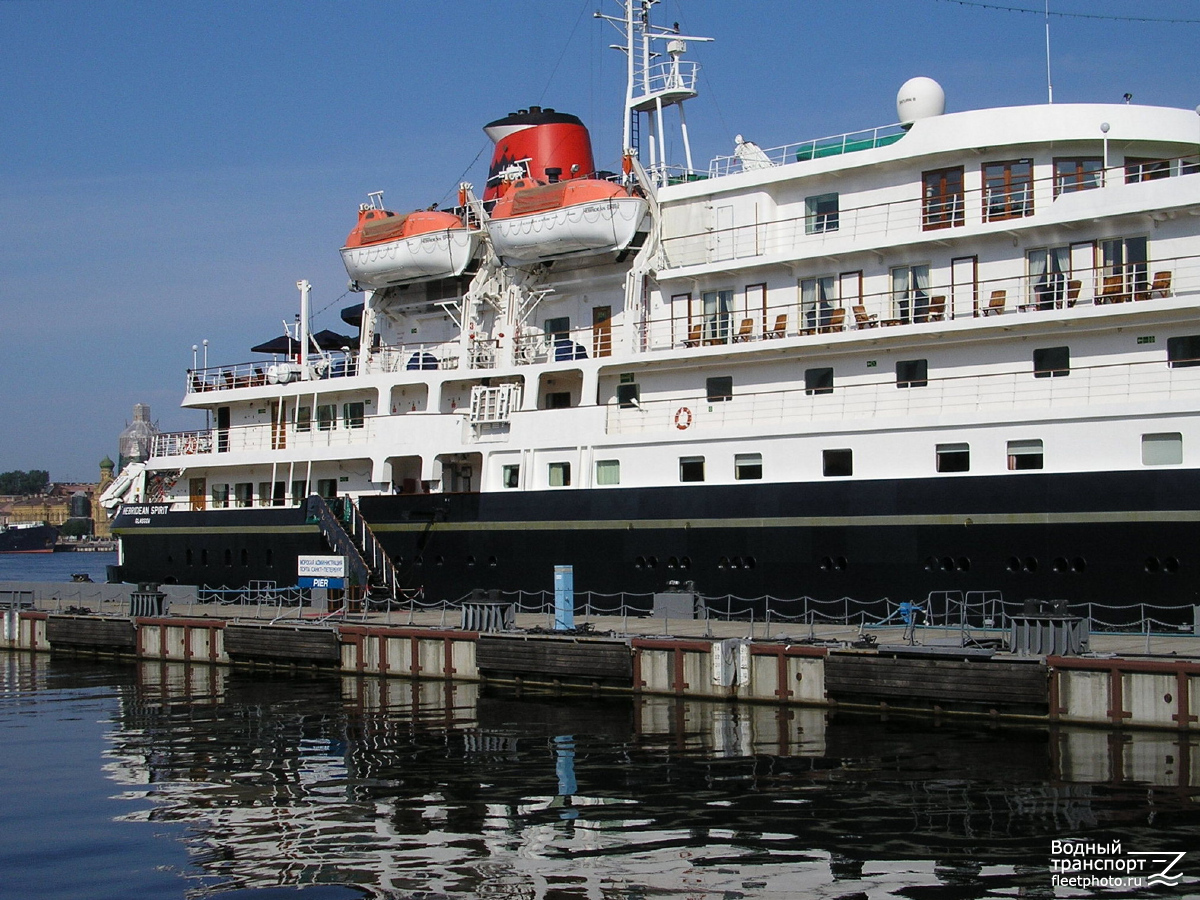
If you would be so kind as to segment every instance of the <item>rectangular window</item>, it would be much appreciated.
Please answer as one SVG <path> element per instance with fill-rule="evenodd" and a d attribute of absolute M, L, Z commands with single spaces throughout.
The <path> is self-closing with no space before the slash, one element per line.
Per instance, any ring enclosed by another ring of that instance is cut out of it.
<path fill-rule="evenodd" d="M 924 230 L 935 230 L 964 225 L 965 220 L 964 209 L 964 169 L 960 166 L 924 172 L 922 180 L 922 226 Z"/>
<path fill-rule="evenodd" d="M 544 322 L 544 329 L 547 339 L 552 340 L 559 338 L 568 338 L 570 333 L 570 321 L 569 317 L 557 317 L 555 318 L 547 318 Z"/>
<path fill-rule="evenodd" d="M 1064 306 L 1064 299 L 1070 299 L 1068 285 L 1071 268 L 1070 249 L 1067 245 L 1058 247 L 1034 249 L 1027 252 L 1028 291 L 1028 303 L 1038 309 L 1051 309 Z"/>
<path fill-rule="evenodd" d="M 550 487 L 561 487 L 570 486 L 571 482 L 571 468 L 569 462 L 551 462 L 548 467 L 548 482 Z"/>
<path fill-rule="evenodd" d="M 703 338 L 706 344 L 726 343 L 729 338 L 733 305 L 733 290 L 721 290 L 702 292 L 703 320 Z"/>
<path fill-rule="evenodd" d="M 735 480 L 762 480 L 762 455 L 758 453 L 735 454 Z"/>
<path fill-rule="evenodd" d="M 292 504 L 297 506 L 304 503 L 308 494 L 308 486 L 306 481 L 302 480 L 296 480 L 291 482 L 291 496 Z"/>
<path fill-rule="evenodd" d="M 835 192 L 805 198 L 805 234 L 813 234 L 837 231 L 839 226 L 839 194 Z"/>
<path fill-rule="evenodd" d="M 1168 367 L 1174 368 L 1200 366 L 1200 335 L 1168 337 L 1167 346 Z"/>
<path fill-rule="evenodd" d="M 595 465 L 596 469 L 596 485 L 616 485 L 620 483 L 620 464 L 619 460 L 598 460 Z"/>
<path fill-rule="evenodd" d="M 640 400 L 640 392 L 638 384 L 620 384 L 617 388 L 617 400 L 620 408 L 633 408 L 637 407 Z"/>
<path fill-rule="evenodd" d="M 348 429 L 356 429 L 364 427 L 365 414 L 365 404 L 362 402 L 348 402 L 343 405 L 343 419 L 344 427 Z"/>
<path fill-rule="evenodd" d="M 309 432 L 311 429 L 311 407 L 304 406 L 297 408 L 296 413 L 295 427 L 297 432 Z"/>
<path fill-rule="evenodd" d="M 892 268 L 890 272 L 892 289 L 892 312 L 891 319 L 898 323 L 903 323 L 928 319 L 930 296 L 930 267 L 926 265 L 913 265 Z"/>
<path fill-rule="evenodd" d="M 504 488 L 515 488 L 519 487 L 520 469 L 519 463 L 512 465 L 504 465 L 502 468 L 502 484 Z"/>
<path fill-rule="evenodd" d="M 983 204 L 983 221 L 997 221 L 1033 215 L 1032 159 L 1018 160 L 984 164 L 982 168 L 984 193 Z"/>
<path fill-rule="evenodd" d="M 1033 352 L 1034 376 L 1038 378 L 1065 376 L 1070 375 L 1070 364 L 1069 347 L 1065 346 L 1036 349 Z"/>
<path fill-rule="evenodd" d="M 680 482 L 703 482 L 705 478 L 704 466 L 705 462 L 704 457 L 686 457 L 680 458 L 679 464 L 680 478 Z"/>
<path fill-rule="evenodd" d="M 1142 434 L 1142 463 L 1147 466 L 1180 465 L 1183 461 L 1183 446 L 1181 433 Z"/>
<path fill-rule="evenodd" d="M 252 483 L 235 483 L 234 490 L 235 506 L 241 508 L 247 508 L 252 505 L 253 497 L 253 487 Z"/>
<path fill-rule="evenodd" d="M 834 275 L 803 279 L 800 283 L 801 293 L 801 331 L 810 332 L 829 324 L 834 310 L 837 306 L 837 280 Z"/>
<path fill-rule="evenodd" d="M 832 393 L 834 388 L 834 369 L 829 367 L 805 369 L 805 390 L 808 395 L 825 394 Z"/>
<path fill-rule="evenodd" d="M 1103 160 L 1099 157 L 1087 157 L 1083 158 L 1054 158 L 1054 196 L 1058 198 L 1060 194 L 1102 187 L 1103 181 Z"/>
<path fill-rule="evenodd" d="M 317 493 L 323 498 L 328 500 L 337 498 L 338 486 L 338 480 L 334 478 L 332 479 L 318 479 L 316 483 L 317 489 Z"/>
<path fill-rule="evenodd" d="M 1007 442 L 1007 467 L 1010 471 L 1033 470 L 1039 470 L 1043 468 L 1043 443 L 1039 438 L 1029 440 L 1015 440 Z"/>
<path fill-rule="evenodd" d="M 1100 241 L 1101 277 L 1096 302 L 1102 303 L 1127 301 L 1149 290 L 1147 275 L 1148 246 L 1146 237 L 1129 238 Z"/>
<path fill-rule="evenodd" d="M 853 457 L 851 449 L 825 449 L 823 453 L 823 475 L 827 477 L 844 477 L 853 475 Z"/>
<path fill-rule="evenodd" d="M 1153 159 L 1125 157 L 1125 183 L 1132 183 L 1161 179 L 1170 177 L 1170 161 L 1165 159 Z"/>
<path fill-rule="evenodd" d="M 261 506 L 267 506 L 271 505 L 271 484 L 268 482 L 260 482 L 258 485 L 258 504 Z"/>
<path fill-rule="evenodd" d="M 317 418 L 318 430 L 323 431 L 327 431 L 335 429 L 336 425 L 337 409 L 335 404 L 317 405 Z"/>
<path fill-rule="evenodd" d="M 936 471 L 940 473 L 967 472 L 970 468 L 970 453 L 969 444 L 965 443 L 936 444 Z"/>
<path fill-rule="evenodd" d="M 214 484 L 211 486 L 212 504 L 212 508 L 227 508 L 229 505 L 229 484 Z"/>
<path fill-rule="evenodd" d="M 898 388 L 926 387 L 928 383 L 926 359 L 896 361 L 896 380 Z"/>
<path fill-rule="evenodd" d="M 545 409 L 561 409 L 570 408 L 571 394 L 568 390 L 561 392 L 550 392 L 545 395 Z"/>
<path fill-rule="evenodd" d="M 707 402 L 719 402 L 733 400 L 733 376 L 714 376 L 706 379 L 706 392 Z"/>

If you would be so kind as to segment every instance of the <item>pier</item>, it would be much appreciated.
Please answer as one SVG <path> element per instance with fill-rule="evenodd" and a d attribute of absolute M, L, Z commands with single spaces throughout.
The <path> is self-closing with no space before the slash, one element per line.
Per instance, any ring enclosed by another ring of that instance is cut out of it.
<path fill-rule="evenodd" d="M 136 586 L 88 584 L 36 585 L 0 584 L 4 623 L 2 647 L 16 651 L 83 654 L 219 666 L 328 671 L 351 675 L 502 684 L 559 691 L 610 692 L 777 704 L 792 707 L 830 707 L 1125 728 L 1200 731 L 1200 636 L 1117 633 L 1073 635 L 1064 632 L 1013 643 L 1014 631 L 965 642 L 959 628 L 774 623 L 651 616 L 587 616 L 572 629 L 555 631 L 552 616 L 524 613 L 490 617 L 472 609 L 321 613 L 303 605 L 286 609 L 198 602 L 195 589 L 165 585 L 161 593 L 138 592 Z"/>

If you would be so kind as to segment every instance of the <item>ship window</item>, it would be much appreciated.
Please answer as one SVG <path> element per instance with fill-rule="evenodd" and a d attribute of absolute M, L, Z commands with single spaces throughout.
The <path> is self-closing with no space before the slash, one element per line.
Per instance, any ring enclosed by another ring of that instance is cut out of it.
<path fill-rule="evenodd" d="M 1183 461 L 1183 445 L 1181 433 L 1142 434 L 1142 464 L 1149 466 L 1172 465 L 1180 465 Z"/>
<path fill-rule="evenodd" d="M 706 394 L 708 403 L 732 400 L 733 394 L 733 376 L 714 376 L 706 379 Z"/>
<path fill-rule="evenodd" d="M 735 454 L 735 480 L 762 480 L 762 455 L 759 453 Z"/>
<path fill-rule="evenodd" d="M 252 495 L 253 487 L 252 483 L 235 483 L 234 488 L 235 506 L 242 508 L 248 507 L 252 505 Z"/>
<path fill-rule="evenodd" d="M 805 390 L 808 395 L 832 393 L 834 388 L 834 371 L 832 367 L 805 369 Z"/>
<path fill-rule="evenodd" d="M 570 408 L 571 404 L 571 395 L 570 391 L 564 391 L 560 392 L 550 392 L 545 395 L 545 409 L 561 409 Z"/>
<path fill-rule="evenodd" d="M 245 547 L 240 550 L 240 565 L 244 567 L 248 565 L 248 551 Z"/>
<path fill-rule="evenodd" d="M 640 392 L 639 385 L 632 383 L 627 384 L 620 384 L 617 388 L 617 400 L 620 408 L 633 408 L 637 407 L 640 399 Z"/>
<path fill-rule="evenodd" d="M 729 338 L 734 294 L 733 290 L 703 291 L 701 299 L 703 311 L 703 336 L 705 341 L 711 344 L 727 342 Z"/>
<path fill-rule="evenodd" d="M 1098 302 L 1113 300 L 1125 300 L 1148 292 L 1147 273 L 1147 240 L 1144 236 L 1131 238 L 1106 240 L 1100 242 L 1102 266 Z"/>
<path fill-rule="evenodd" d="M 1103 160 L 1099 157 L 1087 157 L 1085 158 L 1055 158 L 1054 163 L 1054 197 L 1066 193 L 1097 188 L 1103 184 Z"/>
<path fill-rule="evenodd" d="M 511 465 L 504 465 L 502 468 L 502 484 L 504 488 L 517 488 L 519 484 L 520 467 L 518 463 Z"/>
<path fill-rule="evenodd" d="M 965 443 L 936 444 L 936 471 L 940 473 L 963 472 L 970 471 L 970 453 L 969 444 Z"/>
<path fill-rule="evenodd" d="M 558 317 L 554 318 L 547 318 L 544 322 L 544 329 L 547 339 L 552 342 L 556 339 L 563 338 L 569 338 L 570 334 L 570 321 L 569 317 Z"/>
<path fill-rule="evenodd" d="M 343 417 L 344 427 L 351 429 L 364 428 L 365 407 L 363 402 L 350 402 L 343 404 Z"/>
<path fill-rule="evenodd" d="M 835 192 L 805 198 L 805 234 L 814 234 L 837 231 L 839 226 L 839 194 Z"/>
<path fill-rule="evenodd" d="M 1165 159 L 1153 159 L 1125 157 L 1125 183 L 1132 183 L 1161 179 L 1170 177 L 1170 161 Z"/>
<path fill-rule="evenodd" d="M 1167 344 L 1167 355 L 1169 367 L 1174 368 L 1200 366 L 1200 335 L 1169 337 Z"/>
<path fill-rule="evenodd" d="M 308 494 L 306 481 L 302 480 L 296 480 L 291 482 L 291 496 L 293 505 L 299 505 L 304 502 Z"/>
<path fill-rule="evenodd" d="M 922 226 L 924 230 L 936 230 L 964 224 L 964 168 L 959 166 L 925 172 L 922 177 L 923 187 Z"/>
<path fill-rule="evenodd" d="M 233 560 L 232 551 L 230 548 L 226 548 L 223 555 L 224 557 L 224 566 L 233 566 Z"/>
<path fill-rule="evenodd" d="M 1039 470 L 1043 468 L 1044 457 L 1043 442 L 1039 438 L 1029 440 L 1013 440 L 1007 442 L 1007 467 L 1009 471 L 1032 470 Z"/>
<path fill-rule="evenodd" d="M 684 457 L 680 458 L 679 462 L 680 482 L 702 482 L 706 479 L 704 470 L 705 460 L 701 455 L 696 457 Z"/>
<path fill-rule="evenodd" d="M 317 492 L 323 499 L 335 499 L 337 496 L 337 487 L 338 483 L 337 479 L 318 479 L 316 483 Z"/>
<path fill-rule="evenodd" d="M 833 310 L 838 306 L 837 291 L 837 280 L 834 275 L 804 279 L 800 281 L 801 297 L 801 330 L 809 332 L 829 325 Z"/>
<path fill-rule="evenodd" d="M 596 485 L 615 485 L 620 483 L 620 464 L 619 460 L 598 460 L 596 463 Z"/>
<path fill-rule="evenodd" d="M 926 387 L 928 383 L 927 366 L 927 359 L 917 359 L 915 360 L 902 360 L 896 362 L 896 382 L 898 388 Z"/>
<path fill-rule="evenodd" d="M 1038 378 L 1065 376 L 1070 374 L 1070 363 L 1069 348 L 1065 346 L 1035 349 L 1033 355 L 1034 375 Z"/>
<path fill-rule="evenodd" d="M 1062 306 L 1067 292 L 1070 269 L 1070 248 L 1065 246 L 1050 248 L 1044 248 L 1027 251 L 1028 287 L 1028 303 L 1038 309 L 1051 309 Z"/>
<path fill-rule="evenodd" d="M 311 430 L 311 407 L 305 406 L 297 407 L 295 425 L 297 432 L 307 432 Z"/>
<path fill-rule="evenodd" d="M 851 476 L 853 472 L 853 455 L 851 449 L 825 449 L 823 453 L 823 475 L 827 477 L 838 477 Z"/>
<path fill-rule="evenodd" d="M 260 482 L 258 486 L 259 490 L 259 505 L 264 506 L 280 506 L 284 505 L 284 491 L 285 483 L 281 481 L 279 482 Z"/>
<path fill-rule="evenodd" d="M 927 318 L 930 295 L 930 267 L 926 265 L 915 265 L 891 268 L 892 304 L 892 313 L 891 318 L 897 322 L 906 323 Z"/>
<path fill-rule="evenodd" d="M 571 485 L 571 468 L 569 462 L 551 462 L 548 467 L 548 482 L 550 487 L 564 487 Z"/>
<path fill-rule="evenodd" d="M 337 412 L 335 404 L 327 404 L 317 406 L 317 418 L 318 430 L 323 431 L 327 431 L 335 429 Z"/>
<path fill-rule="evenodd" d="M 193 551 L 192 548 L 187 548 L 185 552 L 185 563 L 188 567 L 194 565 Z"/>
<path fill-rule="evenodd" d="M 211 486 L 212 500 L 212 504 L 213 508 L 225 508 L 229 506 L 229 484 L 214 484 Z"/>
<path fill-rule="evenodd" d="M 983 212 L 984 221 L 996 221 L 1032 215 L 1034 211 L 1032 185 L 1032 159 L 1024 159 L 984 164 L 982 168 L 984 189 Z"/>
<path fill-rule="evenodd" d="M 201 560 L 200 564 L 205 567 L 207 567 L 209 563 L 208 548 L 202 548 L 200 556 Z"/>

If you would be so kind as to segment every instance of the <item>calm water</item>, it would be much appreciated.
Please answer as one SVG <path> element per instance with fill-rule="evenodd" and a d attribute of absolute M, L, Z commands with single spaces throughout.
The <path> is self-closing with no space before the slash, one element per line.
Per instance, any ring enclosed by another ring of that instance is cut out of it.
<path fill-rule="evenodd" d="M 1169 734 L 1115 736 L 1102 731 L 1000 730 L 922 721 L 834 716 L 818 711 L 623 698 L 604 700 L 480 692 L 475 686 L 331 677 L 286 680 L 177 664 L 111 665 L 0 651 L 0 896 L 30 898 L 421 898 L 686 898 L 690 900 L 801 898 L 944 900 L 990 897 L 1097 896 L 1052 888 L 1049 868 L 1051 839 L 1121 840 L 1125 851 L 1187 850 L 1184 883 L 1167 891 L 1126 891 L 1103 896 L 1200 896 L 1200 746 Z"/>
<path fill-rule="evenodd" d="M 70 582 L 73 574 L 86 572 L 94 582 L 104 582 L 106 578 L 106 566 L 117 564 L 117 554 L 113 552 L 60 552 L 47 554 L 0 554 L 0 581 Z"/>

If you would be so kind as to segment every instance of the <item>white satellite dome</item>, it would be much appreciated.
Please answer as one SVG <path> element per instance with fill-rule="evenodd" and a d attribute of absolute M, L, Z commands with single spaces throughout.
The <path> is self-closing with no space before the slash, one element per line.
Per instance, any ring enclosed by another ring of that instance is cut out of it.
<path fill-rule="evenodd" d="M 896 100 L 897 113 L 900 124 L 908 126 L 919 119 L 942 115 L 945 110 L 945 93 L 941 86 L 933 79 L 919 75 L 908 80 L 899 89 Z"/>

